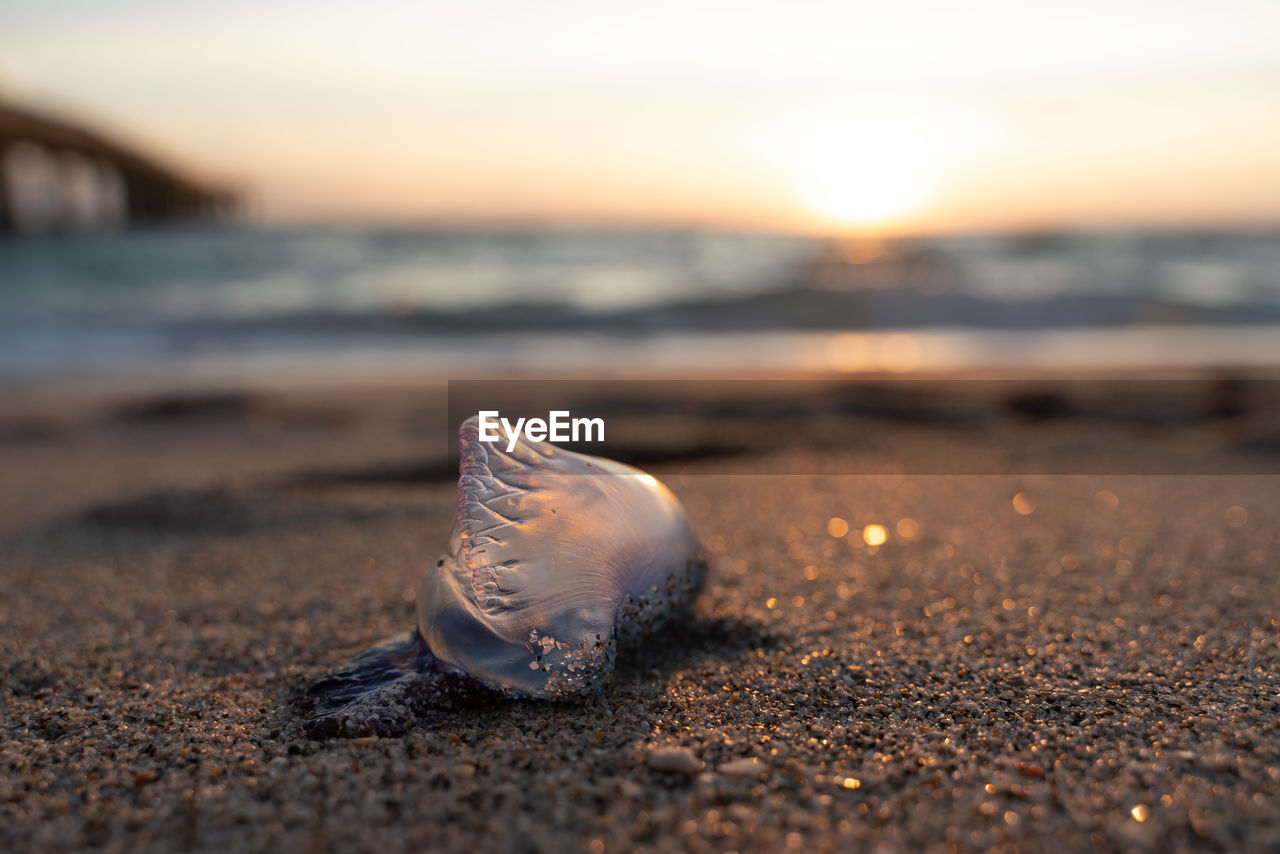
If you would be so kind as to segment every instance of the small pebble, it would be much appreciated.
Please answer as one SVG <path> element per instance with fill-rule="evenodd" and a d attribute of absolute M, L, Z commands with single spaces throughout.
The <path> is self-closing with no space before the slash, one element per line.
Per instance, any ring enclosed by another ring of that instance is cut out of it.
<path fill-rule="evenodd" d="M 751 758 L 744 758 L 726 762 L 719 765 L 716 770 L 723 776 L 735 778 L 754 779 L 761 779 L 767 774 L 767 767 L 756 760 Z"/>
<path fill-rule="evenodd" d="M 627 778 L 620 778 L 617 784 L 617 788 L 618 792 L 622 797 L 630 799 L 637 799 L 644 795 L 644 788 L 637 783 Z"/>
<path fill-rule="evenodd" d="M 654 748 L 649 751 L 645 763 L 653 770 L 673 774 L 696 775 L 702 770 L 703 764 L 692 750 L 685 748 L 669 747 L 665 748 Z"/>

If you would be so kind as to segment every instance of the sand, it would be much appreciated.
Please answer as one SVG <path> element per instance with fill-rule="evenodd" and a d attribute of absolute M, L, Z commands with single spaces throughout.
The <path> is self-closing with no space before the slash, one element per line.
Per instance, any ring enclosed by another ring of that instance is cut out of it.
<path fill-rule="evenodd" d="M 401 738 L 319 741 L 302 738 L 292 701 L 308 681 L 412 623 L 413 589 L 446 537 L 454 493 L 443 463 L 441 389 L 364 386 L 225 394 L 12 393 L 0 425 L 0 850 L 670 851 L 1275 850 L 1280 846 L 1280 609 L 1277 605 L 1280 519 L 1271 415 L 1206 413 L 1151 422 L 1026 405 L 960 425 L 896 409 L 794 409 L 725 456 L 707 455 L 709 421 L 667 413 L 646 459 L 686 504 L 713 570 L 693 615 L 623 658 L 610 690 L 577 703 L 502 702 L 424 724 Z M 1016 459 L 1032 443 L 1051 461 L 1010 475 L 956 474 L 981 453 Z M 1140 454 L 1149 471 L 1209 471 L 1215 474 L 1119 474 Z M 850 474 L 891 458 L 907 473 Z"/>

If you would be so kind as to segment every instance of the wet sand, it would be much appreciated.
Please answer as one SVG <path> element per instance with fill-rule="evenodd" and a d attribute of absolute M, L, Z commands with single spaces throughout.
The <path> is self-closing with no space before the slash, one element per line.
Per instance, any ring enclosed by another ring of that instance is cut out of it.
<path fill-rule="evenodd" d="M 625 655 L 609 691 L 576 703 L 505 702 L 427 724 L 398 739 L 317 742 L 302 738 L 291 701 L 308 682 L 374 642 L 411 626 L 415 583 L 443 543 L 453 514 L 453 487 L 444 461 L 442 387 L 312 387 L 300 392 L 11 394 L 0 417 L 0 848 L 7 850 L 708 850 L 1275 850 L 1280 844 L 1279 484 L 1277 466 L 1274 415 L 1172 405 L 1164 421 L 1114 417 L 1114 406 L 1083 410 L 1032 396 L 971 423 L 927 417 L 911 406 L 789 409 L 720 457 L 706 418 L 668 413 L 623 439 L 684 501 L 711 560 L 712 577 L 691 618 Z M 1106 474 L 1138 456 L 1169 473 L 1198 458 L 1212 474 Z M 1091 474 L 1026 474 L 1025 449 L 1034 446 L 1051 461 L 1042 470 Z M 880 472 L 879 460 L 934 461 Z M 967 474 L 961 472 L 975 454 L 995 457 Z"/>

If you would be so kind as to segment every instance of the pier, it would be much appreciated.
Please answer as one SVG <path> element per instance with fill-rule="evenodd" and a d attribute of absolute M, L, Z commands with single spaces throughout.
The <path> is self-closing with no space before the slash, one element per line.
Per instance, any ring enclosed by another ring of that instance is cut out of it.
<path fill-rule="evenodd" d="M 31 234 L 117 228 L 140 224 L 216 219 L 231 214 L 236 200 L 229 191 L 194 180 L 144 153 L 87 127 L 14 105 L 0 104 L 0 234 Z"/>

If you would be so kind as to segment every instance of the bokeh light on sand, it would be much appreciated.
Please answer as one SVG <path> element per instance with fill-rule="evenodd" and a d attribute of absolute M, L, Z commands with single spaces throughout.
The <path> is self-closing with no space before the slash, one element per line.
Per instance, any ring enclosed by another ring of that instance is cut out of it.
<path fill-rule="evenodd" d="M 883 526 L 878 524 L 870 524 L 864 527 L 862 534 L 863 539 L 866 544 L 873 547 L 882 545 L 887 541 L 888 537 L 887 529 Z"/>
<path fill-rule="evenodd" d="M 1036 505 L 1035 499 L 1026 492 L 1019 492 L 1012 498 L 1012 505 L 1015 511 L 1021 515 L 1029 515 L 1035 511 Z"/>

